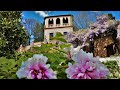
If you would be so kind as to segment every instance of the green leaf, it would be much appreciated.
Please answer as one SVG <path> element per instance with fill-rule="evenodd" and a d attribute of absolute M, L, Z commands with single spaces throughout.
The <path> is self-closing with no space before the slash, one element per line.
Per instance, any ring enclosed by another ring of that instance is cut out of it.
<path fill-rule="evenodd" d="M 60 47 L 62 49 L 68 47 L 72 46 L 70 45 L 72 44 L 61 44 Z"/>
<path fill-rule="evenodd" d="M 3 79 L 4 77 L 5 76 L 0 76 L 0 79 Z"/>
<path fill-rule="evenodd" d="M 3 64 L 7 63 L 8 59 L 5 58 L 7 57 L 0 57 L 0 65 Z"/>
<path fill-rule="evenodd" d="M 15 67 L 16 63 L 14 59 L 9 59 L 8 64 L 9 68 L 11 68 Z"/>
<path fill-rule="evenodd" d="M 64 36 L 62 33 L 58 32 L 57 32 L 55 36 L 55 37 L 59 37 Z"/>
<path fill-rule="evenodd" d="M 28 58 L 24 56 L 22 56 L 18 59 L 20 60 L 16 60 L 18 61 L 16 62 L 19 68 L 21 66 L 22 62 L 26 61 Z"/>
<path fill-rule="evenodd" d="M 6 64 L 4 64 L 2 68 L 2 70 L 7 72 L 9 68 L 10 67 Z"/>
<path fill-rule="evenodd" d="M 63 38 L 57 37 L 53 37 L 52 40 L 58 40 L 62 42 L 67 43 L 67 41 Z"/>

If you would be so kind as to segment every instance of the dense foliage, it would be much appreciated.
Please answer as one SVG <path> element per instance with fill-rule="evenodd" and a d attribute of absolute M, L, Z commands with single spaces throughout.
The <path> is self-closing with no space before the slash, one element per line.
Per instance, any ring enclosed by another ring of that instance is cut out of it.
<path fill-rule="evenodd" d="M 57 72 L 57 78 L 59 79 L 63 78 L 61 79 L 65 79 L 67 78 L 66 75 L 65 70 L 67 67 L 68 58 L 67 57 L 66 58 L 67 54 L 63 49 L 63 48 L 71 46 L 70 44 L 65 43 L 60 45 L 54 44 L 42 44 L 42 46 L 40 47 L 33 47 L 32 51 L 22 52 L 24 53 L 15 52 L 14 59 L 8 59 L 4 57 L 1 57 L 0 59 L 1 73 L 0 75 L 1 79 L 14 79 L 19 78 L 16 75 L 16 73 L 19 69 L 21 66 L 23 62 L 27 61 L 27 59 L 33 57 L 34 54 L 42 54 L 48 58 L 48 62 L 46 63 L 50 64 L 52 69 Z M 55 39 L 58 39 L 65 42 L 65 40 L 64 39 L 60 39 L 61 34 L 59 33 L 57 34 Z M 58 37 L 60 38 L 57 38 Z"/>
<path fill-rule="evenodd" d="M 17 70 L 20 68 L 21 64 L 24 61 L 28 58 L 23 55 L 21 55 L 19 56 L 19 59 L 17 58 L 17 54 L 16 54 L 16 59 L 7 59 L 6 57 L 0 57 L 0 79 L 17 79 L 16 72 L 17 72 Z M 17 60 L 16 60 L 17 59 Z"/>
<path fill-rule="evenodd" d="M 9 58 L 12 57 L 13 57 L 14 53 L 14 51 L 18 49 L 21 44 L 26 44 L 27 38 L 26 32 L 25 31 L 22 25 L 21 24 L 21 18 L 22 20 L 21 15 L 21 11 L 0 11 L 0 56 L 4 56 Z"/>
<path fill-rule="evenodd" d="M 27 59 L 33 57 L 34 54 L 42 54 L 48 58 L 48 60 L 47 64 L 50 64 L 50 66 L 55 72 L 56 70 L 57 75 L 57 79 L 67 79 L 67 73 L 66 75 L 65 71 L 68 67 L 68 63 L 70 63 L 70 62 L 74 64 L 75 64 L 74 61 L 68 59 L 68 57 L 66 57 L 67 53 L 67 52 L 64 51 L 56 48 L 56 45 L 44 44 L 41 48 L 39 47 L 34 47 L 34 51 L 22 53 L 23 54 L 17 53 L 16 54 L 16 58 L 14 59 L 8 59 L 4 57 L 1 57 L 0 60 L 0 65 L 1 69 L 0 76 L 1 79 L 18 79 L 17 75 L 16 74 L 16 73 L 20 68 L 23 62 L 27 61 Z M 120 78 L 119 72 L 120 74 L 120 72 L 118 64 L 117 65 L 116 61 L 109 61 L 107 62 L 103 62 L 103 63 L 109 70 L 111 72 L 108 78 Z M 54 46 L 54 50 L 53 48 Z"/>
<path fill-rule="evenodd" d="M 65 79 L 67 78 L 66 75 L 65 70 L 67 67 L 68 58 L 66 57 L 67 53 L 63 50 L 62 49 L 66 47 L 68 47 L 71 45 L 67 44 L 58 45 L 54 44 L 42 44 L 42 46 L 40 47 L 33 47 L 33 51 L 25 52 L 21 54 L 20 53 L 16 53 L 16 62 L 20 62 L 19 63 L 17 67 L 17 69 L 21 67 L 20 66 L 22 62 L 28 60 L 26 59 L 30 58 L 35 54 L 42 54 L 48 58 L 48 62 L 46 62 L 50 64 L 52 69 L 56 71 L 57 71 L 57 78 L 59 79 L 63 78 L 61 79 Z"/>

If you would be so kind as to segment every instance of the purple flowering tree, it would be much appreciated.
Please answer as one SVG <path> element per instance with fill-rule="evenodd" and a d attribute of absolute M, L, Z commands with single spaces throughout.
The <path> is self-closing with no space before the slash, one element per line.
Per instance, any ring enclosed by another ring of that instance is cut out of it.
<path fill-rule="evenodd" d="M 111 14 L 107 14 L 109 15 L 104 15 L 97 17 L 97 21 L 94 23 L 90 24 L 88 28 L 84 30 L 79 30 L 79 31 L 75 33 L 75 32 L 67 34 L 66 39 L 68 43 L 72 43 L 74 47 L 80 46 L 82 45 L 86 45 L 87 42 L 91 42 L 95 39 L 94 38 L 98 37 L 103 33 L 107 33 L 107 35 L 112 35 L 113 32 L 114 34 L 114 30 L 115 32 L 117 28 L 120 23 L 120 21 L 116 21 L 114 17 L 111 16 Z M 119 33 L 118 31 L 117 37 L 119 37 Z"/>

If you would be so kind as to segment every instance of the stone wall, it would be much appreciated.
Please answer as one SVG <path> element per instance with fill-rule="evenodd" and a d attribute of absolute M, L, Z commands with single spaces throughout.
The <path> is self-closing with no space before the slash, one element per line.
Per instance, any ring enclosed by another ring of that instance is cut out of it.
<path fill-rule="evenodd" d="M 94 53 L 94 56 L 107 57 L 107 56 L 110 56 L 110 54 L 112 54 L 112 53 L 110 53 L 110 51 L 109 51 L 111 49 L 111 52 L 113 52 L 113 49 L 110 48 L 114 48 L 112 46 L 114 44 L 114 42 L 111 36 L 97 39 L 94 41 L 94 52 L 93 53 Z M 111 46 L 110 46 L 111 45 Z M 108 46 L 109 46 L 109 47 Z M 108 50 L 109 49 L 109 50 Z"/>

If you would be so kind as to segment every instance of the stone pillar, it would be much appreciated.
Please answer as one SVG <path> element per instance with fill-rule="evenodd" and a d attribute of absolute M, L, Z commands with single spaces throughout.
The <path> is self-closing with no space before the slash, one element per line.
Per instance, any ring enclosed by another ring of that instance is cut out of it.
<path fill-rule="evenodd" d="M 48 42 L 48 41 L 46 37 L 45 35 L 44 39 L 44 43 L 47 44 Z"/>
<path fill-rule="evenodd" d="M 34 46 L 34 42 L 33 40 L 30 44 L 30 50 L 32 51 Z"/>

